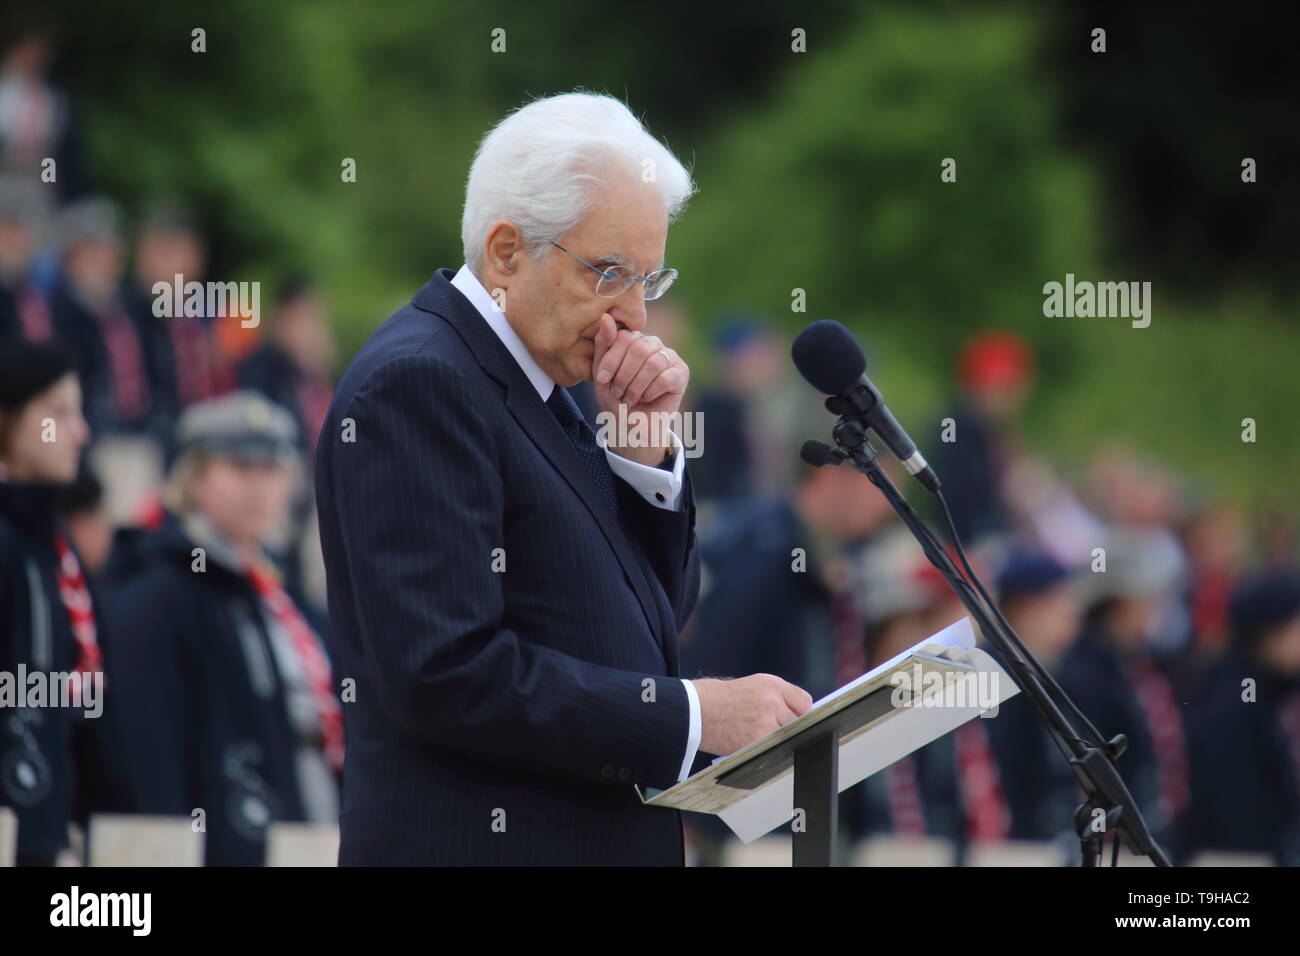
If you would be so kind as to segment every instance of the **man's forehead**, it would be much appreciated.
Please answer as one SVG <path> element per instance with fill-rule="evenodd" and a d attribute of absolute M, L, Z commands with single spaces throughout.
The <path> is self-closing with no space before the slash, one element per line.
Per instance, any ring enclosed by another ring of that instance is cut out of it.
<path fill-rule="evenodd" d="M 634 270 L 643 265 L 649 272 L 662 267 L 668 225 L 667 216 L 652 193 L 638 190 L 634 193 L 636 200 L 630 202 L 620 194 L 596 205 L 588 214 L 575 232 L 575 239 L 581 234 L 580 242 L 585 253 L 579 252 L 592 262 L 618 263 Z M 639 264 L 633 257 L 645 256 Z"/>

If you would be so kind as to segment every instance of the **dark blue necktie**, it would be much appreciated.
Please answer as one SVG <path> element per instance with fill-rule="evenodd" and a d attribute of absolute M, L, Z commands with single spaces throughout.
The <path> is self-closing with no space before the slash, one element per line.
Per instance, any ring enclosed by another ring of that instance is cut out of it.
<path fill-rule="evenodd" d="M 614 476 L 605 453 L 598 444 L 595 433 L 582 414 L 566 388 L 556 385 L 546 404 L 554 415 L 577 452 L 582 463 L 592 478 L 605 501 L 613 511 L 617 514 L 617 499 Z"/>

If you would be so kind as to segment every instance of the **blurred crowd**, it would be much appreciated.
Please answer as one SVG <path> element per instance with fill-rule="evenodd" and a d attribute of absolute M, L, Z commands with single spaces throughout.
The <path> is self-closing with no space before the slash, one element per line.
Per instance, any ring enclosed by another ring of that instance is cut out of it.
<path fill-rule="evenodd" d="M 80 858 L 70 839 L 96 811 L 189 817 L 205 832 L 208 863 L 262 863 L 266 828 L 272 821 L 335 822 L 342 757 L 342 713 L 327 659 L 324 579 L 310 483 L 315 440 L 329 405 L 337 356 L 325 301 L 309 276 L 287 272 L 252 321 L 229 305 L 215 314 L 206 297 L 185 295 L 178 315 L 172 289 L 206 281 L 209 241 L 193 207 L 173 196 L 154 196 L 128 216 L 115 202 L 87 191 L 75 159 L 76 125 L 64 94 L 47 79 L 51 41 L 37 31 L 6 38 L 0 72 L 0 671 L 17 679 L 34 672 L 80 674 L 85 692 L 103 674 L 103 712 L 0 698 L 0 804 L 17 813 L 19 863 L 69 862 Z"/>
<path fill-rule="evenodd" d="M 1021 417 L 1035 385 L 1033 352 L 1020 337 L 994 330 L 965 342 L 953 371 L 954 395 L 929 421 L 908 425 L 939 475 L 962 540 L 1016 632 L 1108 741 L 1122 733 L 1128 744 L 1118 766 L 1158 840 L 1178 863 L 1221 852 L 1284 865 L 1300 864 L 1300 588 L 1294 515 L 1278 505 L 1256 516 L 1120 446 L 1099 449 L 1071 478 L 1033 451 L 1025 441 Z M 704 592 L 683 641 L 683 677 L 771 672 L 807 689 L 817 699 L 968 614 L 874 486 L 850 468 L 802 466 L 792 453 L 806 437 L 827 438 L 834 418 L 799 398 L 784 337 L 759 315 L 723 320 L 715 337 L 717 385 L 694 399 L 704 413 L 705 456 L 692 471 L 701 501 Z M 960 862 L 976 846 L 1012 840 L 1056 844 L 1064 860 L 1078 857 L 1074 815 L 1084 795 L 1027 694 L 1003 702 L 995 718 L 972 721 L 841 795 L 841 827 L 847 839 L 927 837 L 948 841 Z M 724 860 L 725 830 L 690 816 L 702 861 Z M 897 469 L 892 480 L 923 510 L 925 494 Z"/>
<path fill-rule="evenodd" d="M 49 39 L 36 33 L 7 38 L 0 67 L 0 672 L 103 673 L 105 713 L 88 719 L 79 708 L 15 707 L 0 709 L 0 803 L 18 814 L 20 863 L 73 862 L 77 827 L 98 811 L 203 818 L 208 863 L 260 864 L 270 821 L 334 821 L 343 746 L 340 706 L 326 651 L 328 628 L 310 468 L 338 362 L 325 299 L 307 275 L 288 276 L 264 299 L 268 314 L 252 328 L 235 313 L 159 316 L 156 284 L 207 280 L 208 240 L 195 209 L 176 197 L 157 196 L 128 211 L 86 189 L 68 99 L 48 81 Z M 961 535 L 1016 631 L 1106 737 L 1127 736 L 1121 770 L 1157 836 L 1180 862 L 1205 849 L 1249 853 L 1282 864 L 1300 864 L 1300 597 L 1294 514 L 1251 515 L 1231 501 L 1194 491 L 1167 469 L 1118 447 L 1101 450 L 1070 478 L 1028 448 L 1019 423 L 1035 381 L 1032 349 L 1012 335 L 991 332 L 967 343 L 955 368 L 952 404 L 912 430 L 941 477 Z M 683 637 L 683 677 L 774 673 L 820 697 L 966 614 L 871 484 L 848 468 L 810 468 L 796 454 L 804 438 L 826 436 L 831 420 L 791 369 L 787 341 L 764 317 L 728 312 L 713 324 L 711 383 L 689 397 L 703 424 L 703 456 L 691 461 L 704 570 L 701 601 Z M 840 813 L 845 836 L 943 837 L 961 849 L 1013 839 L 1074 844 L 1073 815 L 1082 795 L 1024 693 L 845 793 Z M 691 814 L 692 847 L 704 864 L 722 859 L 726 833 Z M 670 300 L 651 307 L 651 331 L 678 347 L 688 318 Z M 40 176 L 47 157 L 62 171 L 53 183 Z M 591 415 L 591 396 L 579 387 L 574 395 Z"/>

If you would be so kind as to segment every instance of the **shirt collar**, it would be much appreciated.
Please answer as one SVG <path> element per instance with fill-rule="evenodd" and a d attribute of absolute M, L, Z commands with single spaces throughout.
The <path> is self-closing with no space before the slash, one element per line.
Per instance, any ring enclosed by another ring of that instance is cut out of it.
<path fill-rule="evenodd" d="M 537 392 L 543 402 L 548 401 L 555 387 L 555 382 L 534 360 L 523 342 L 510 325 L 504 312 L 496 309 L 496 301 L 465 263 L 451 280 L 451 284 L 459 290 L 477 310 L 508 350 Z"/>

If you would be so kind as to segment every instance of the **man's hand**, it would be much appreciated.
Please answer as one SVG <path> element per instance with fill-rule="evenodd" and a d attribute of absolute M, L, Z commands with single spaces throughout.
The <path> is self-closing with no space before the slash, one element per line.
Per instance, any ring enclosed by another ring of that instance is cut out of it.
<path fill-rule="evenodd" d="M 673 350 L 666 347 L 658 337 L 618 328 L 611 315 L 605 312 L 594 340 L 592 375 L 599 410 L 624 417 L 627 431 L 612 429 L 610 435 L 630 434 L 640 419 L 642 432 L 650 439 L 647 447 L 609 445 L 610 450 L 628 459 L 652 466 L 660 465 L 671 452 L 667 437 L 670 424 L 675 421 L 689 380 L 689 367 Z"/>
<path fill-rule="evenodd" d="M 728 755 L 761 738 L 808 711 L 813 703 L 810 695 L 804 690 L 773 675 L 760 673 L 732 680 L 696 679 L 692 681 L 700 704 L 702 733 L 699 750 L 720 756 Z"/>

